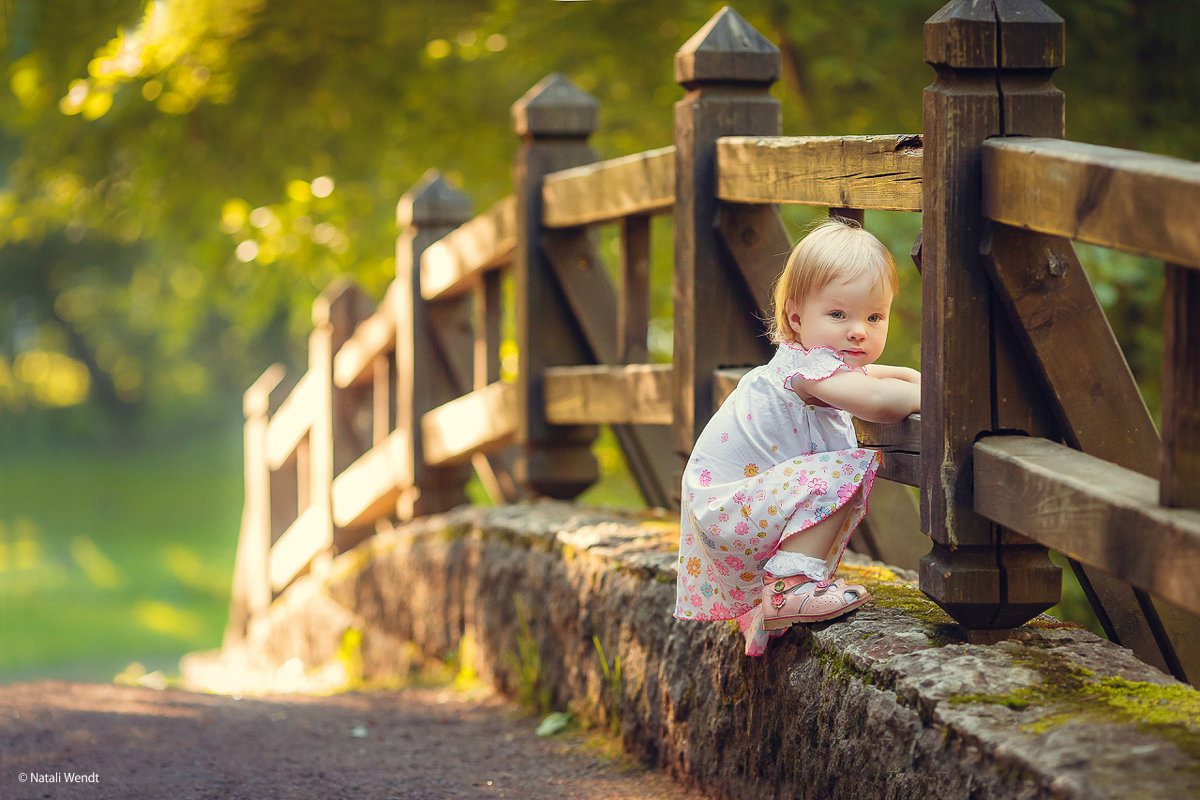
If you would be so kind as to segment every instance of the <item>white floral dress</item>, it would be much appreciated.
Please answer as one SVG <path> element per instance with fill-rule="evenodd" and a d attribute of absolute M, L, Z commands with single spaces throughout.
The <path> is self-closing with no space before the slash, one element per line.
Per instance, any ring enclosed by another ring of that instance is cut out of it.
<path fill-rule="evenodd" d="M 849 412 L 804 403 L 792 390 L 791 379 L 822 380 L 849 368 L 830 347 L 816 347 L 809 351 L 787 343 L 781 345 L 770 362 L 747 373 L 702 431 L 685 468 L 682 486 L 681 531 L 675 617 L 686 620 L 736 620 L 746 638 L 746 655 L 762 655 L 769 637 L 762 627 L 761 593 L 764 568 L 783 540 L 806 529 L 849 502 L 854 505 L 826 560 L 809 558 L 803 573 L 818 579 L 829 577 L 836 570 L 851 534 L 866 513 L 866 501 L 879 464 L 878 452 L 858 447 Z"/>

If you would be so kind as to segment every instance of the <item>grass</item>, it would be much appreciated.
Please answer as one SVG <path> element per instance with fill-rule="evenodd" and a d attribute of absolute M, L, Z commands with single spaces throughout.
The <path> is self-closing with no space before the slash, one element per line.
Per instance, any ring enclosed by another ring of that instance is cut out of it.
<path fill-rule="evenodd" d="M 0 463 L 0 683 L 44 677 L 108 681 L 132 661 L 173 674 L 183 653 L 219 646 L 226 618 L 242 500 L 241 428 L 176 442 L 160 442 L 113 452 L 75 446 L 6 453 Z"/>

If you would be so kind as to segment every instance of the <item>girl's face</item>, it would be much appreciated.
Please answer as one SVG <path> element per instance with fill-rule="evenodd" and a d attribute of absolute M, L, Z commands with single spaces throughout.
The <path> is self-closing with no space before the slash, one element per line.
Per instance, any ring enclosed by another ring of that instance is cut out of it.
<path fill-rule="evenodd" d="M 861 367 L 873 363 L 881 354 L 887 339 L 892 292 L 872 274 L 863 274 L 846 282 L 833 282 L 800 302 L 789 300 L 786 305 L 788 324 L 800 345 L 808 350 L 821 346 L 831 347 L 851 367 Z"/>

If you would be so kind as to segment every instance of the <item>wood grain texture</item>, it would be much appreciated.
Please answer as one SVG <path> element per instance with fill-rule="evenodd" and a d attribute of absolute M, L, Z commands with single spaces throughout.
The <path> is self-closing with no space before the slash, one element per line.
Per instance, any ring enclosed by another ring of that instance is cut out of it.
<path fill-rule="evenodd" d="M 720 237 L 713 225 L 718 213 L 716 143 L 723 136 L 772 136 L 780 133 L 781 113 L 779 102 L 768 93 L 769 84 L 779 75 L 779 52 L 728 7 L 716 15 L 676 53 L 676 78 L 689 92 L 675 107 L 675 186 L 674 227 L 675 251 L 674 288 L 674 447 L 682 462 L 713 412 L 713 374 L 718 368 L 766 363 L 772 351 L 756 318 L 756 303 L 720 243 Z"/>
<path fill-rule="evenodd" d="M 516 200 L 512 195 L 497 202 L 485 212 L 458 227 L 427 248 L 422 255 L 420 261 L 422 296 L 427 300 L 467 293 L 478 280 L 480 273 L 504 267 L 509 261 L 516 246 Z"/>
<path fill-rule="evenodd" d="M 334 525 L 340 527 L 352 527 L 370 524 L 392 513 L 400 494 L 412 489 L 413 477 L 407 455 L 411 446 L 410 435 L 406 429 L 392 432 L 334 479 L 332 490 L 332 510 Z"/>
<path fill-rule="evenodd" d="M 609 367 L 605 366 L 554 367 L 547 370 L 544 377 L 547 419 L 554 424 L 639 424 L 668 425 L 672 423 L 671 410 L 672 367 L 668 365 L 635 364 Z"/>
<path fill-rule="evenodd" d="M 1159 505 L 1156 480 L 1061 445 L 1034 437 L 987 437 L 975 445 L 976 466 L 975 489 L 976 510 L 1031 539 L 1112 574 L 1191 613 L 1200 615 L 1200 585 L 1194 578 L 1200 568 L 1200 512 L 1189 509 L 1166 509 Z M 1128 531 L 1139 531 L 1138 539 L 1130 539 Z"/>
<path fill-rule="evenodd" d="M 869 136 L 761 137 L 724 137 L 717 142 L 718 197 L 724 200 L 743 203 L 790 203 L 865 209 L 920 211 L 922 202 L 923 152 L 921 135 L 876 135 Z"/>
<path fill-rule="evenodd" d="M 543 185 L 543 224 L 548 228 L 554 228 L 613 222 L 627 216 L 668 212 L 674 203 L 675 176 L 674 147 L 668 146 L 640 153 L 572 168 L 548 174 Z"/>
<path fill-rule="evenodd" d="M 271 418 L 267 426 L 266 449 L 267 462 L 272 469 L 279 469 L 292 455 L 303 438 L 307 436 L 313 424 L 314 417 L 317 411 L 316 402 L 317 387 L 314 380 L 306 373 L 299 381 Z"/>
<path fill-rule="evenodd" d="M 316 558 L 333 546 L 332 528 L 328 519 L 324 517 L 322 509 L 309 506 L 283 534 L 270 550 L 268 571 L 270 584 L 273 591 L 278 592 L 287 586 Z"/>
<path fill-rule="evenodd" d="M 1161 471 L 1161 503 L 1166 506 L 1200 508 L 1200 273 L 1170 263 L 1166 267 L 1163 323 L 1164 329 L 1163 398 L 1163 459 Z"/>
<path fill-rule="evenodd" d="M 518 399 L 515 385 L 498 382 L 451 401 L 425 414 L 421 420 L 421 428 L 425 443 L 424 457 L 426 464 L 435 465 L 469 461 L 474 453 L 494 450 L 512 442 L 518 431 Z"/>
<path fill-rule="evenodd" d="M 721 239 L 734 261 L 746 288 L 750 293 L 759 314 L 764 318 L 772 313 L 774 284 L 785 266 L 792 244 L 778 207 L 774 205 L 750 204 L 723 202 L 718 205 L 718 230 Z"/>
<path fill-rule="evenodd" d="M 988 217 L 999 222 L 1160 259 L 1200 269 L 1200 227 L 1194 223 L 1200 212 L 1200 163 L 1170 157 L 1054 139 L 994 139 L 985 144 L 983 153 L 984 211 Z"/>
<path fill-rule="evenodd" d="M 395 348 L 396 323 L 391 313 L 391 307 L 386 299 L 380 305 L 377 311 L 359 325 L 348 340 L 337 352 L 334 359 L 334 383 L 341 389 L 369 384 L 373 379 L 373 362 L 379 355 L 390 354 Z"/>

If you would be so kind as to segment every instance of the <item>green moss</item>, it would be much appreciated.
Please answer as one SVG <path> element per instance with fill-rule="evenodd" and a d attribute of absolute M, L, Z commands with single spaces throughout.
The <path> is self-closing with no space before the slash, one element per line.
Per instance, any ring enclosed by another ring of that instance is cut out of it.
<path fill-rule="evenodd" d="M 908 585 L 901 585 L 886 583 L 869 583 L 865 585 L 872 595 L 874 604 L 879 607 L 896 608 L 928 625 L 953 624 L 953 620 L 935 603 L 920 591 Z"/>
<path fill-rule="evenodd" d="M 1104 724 L 1130 724 L 1142 733 L 1168 741 L 1191 758 L 1200 761 L 1200 694 L 1190 687 L 1179 685 L 1163 686 L 1149 683 L 1128 681 L 1118 677 L 1096 678 L 1091 671 L 1071 664 L 1060 654 L 1025 646 L 1013 655 L 1013 662 L 1036 670 L 1041 678 L 1037 685 L 1024 687 L 1002 695 L 967 695 L 949 698 L 949 702 L 956 704 L 973 703 L 1004 706 L 1019 711 L 1031 708 L 1045 709 L 1045 713 L 1036 720 L 1025 725 L 1022 729 L 1033 734 L 1044 733 L 1070 721 L 1084 720 Z M 1200 762 L 1195 769 L 1200 772 Z"/>

